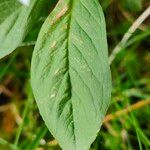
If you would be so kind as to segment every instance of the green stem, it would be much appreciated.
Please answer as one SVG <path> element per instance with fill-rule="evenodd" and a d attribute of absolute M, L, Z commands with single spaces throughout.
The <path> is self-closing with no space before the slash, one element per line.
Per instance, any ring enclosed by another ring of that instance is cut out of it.
<path fill-rule="evenodd" d="M 29 107 L 30 109 L 31 104 L 33 101 L 33 97 L 31 92 L 29 92 L 28 98 L 24 109 L 23 112 L 23 118 L 22 116 L 23 119 L 21 125 L 20 125 L 17 133 L 16 136 L 14 144 L 14 150 L 16 150 L 16 148 L 18 144 L 21 133 L 23 129 L 24 123 L 24 121 L 28 113 Z"/>

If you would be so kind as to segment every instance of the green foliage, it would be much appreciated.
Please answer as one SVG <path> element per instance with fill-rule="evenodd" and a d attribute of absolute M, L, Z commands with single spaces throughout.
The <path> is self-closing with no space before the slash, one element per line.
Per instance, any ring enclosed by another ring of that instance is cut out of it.
<path fill-rule="evenodd" d="M 58 0 L 31 0 L 30 5 L 24 6 L 17 0 L 0 0 L 0 56 L 1 57 L 6 55 L 17 48 L 15 52 L 0 60 L 0 150 L 40 150 L 61 150 L 60 145 L 63 149 L 72 150 L 77 145 L 76 149 L 105 150 L 134 150 L 132 149 L 146 150 L 150 150 L 150 110 L 147 102 L 150 102 L 150 81 L 149 77 L 150 59 L 149 47 L 150 39 L 150 29 L 148 26 L 148 20 L 144 22 L 140 28 L 134 32 L 121 51 L 116 57 L 111 65 L 113 86 L 111 106 L 107 112 L 102 126 L 102 119 L 110 102 L 105 96 L 110 96 L 110 74 L 108 65 L 105 21 L 107 25 L 107 35 L 110 53 L 119 42 L 136 19 L 145 8 L 149 6 L 148 0 L 130 0 L 115 1 L 111 0 L 99 0 L 105 14 L 106 19 L 104 20 L 102 9 L 100 7 L 97 0 L 61 0 L 62 4 L 56 4 Z M 133 110 L 129 113 L 126 112 L 110 121 L 106 121 L 107 118 L 117 112 L 121 112 L 137 103 L 140 108 Z M 31 58 L 32 60 L 32 81 L 33 91 L 30 86 L 30 76 Z M 14 17 L 15 11 L 18 16 L 23 17 L 22 22 Z M 40 111 L 35 103 L 32 92 L 34 92 Z M 21 35 L 17 34 L 18 29 L 25 33 Z M 5 43 L 7 48 L 4 52 L 2 48 Z M 7 44 L 6 39 L 9 39 L 10 45 Z M 14 21 L 10 22 L 11 15 Z M 101 103 L 105 104 L 100 109 Z M 107 78 L 109 82 L 103 82 Z M 15 25 L 10 28 L 11 23 Z M 40 13 L 37 17 L 34 14 Z M 62 9 L 67 5 L 67 9 Z M 43 119 L 45 120 L 47 127 L 45 125 Z M 144 105 L 140 106 L 141 101 Z M 8 32 L 5 31 L 8 26 Z M 20 41 L 18 45 L 16 40 Z M 26 28 L 24 30 L 21 25 Z M 22 39 L 18 39 L 19 35 Z M 6 32 L 6 37 L 3 33 Z M 77 69 L 74 72 L 73 68 Z M 3 23 L 4 28 L 1 27 Z M 34 49 L 33 59 L 32 55 Z M 40 112 L 44 118 L 41 117 Z"/>
<path fill-rule="evenodd" d="M 32 60 L 31 75 L 31 80 L 34 94 L 41 114 L 47 126 L 64 150 L 87 150 L 96 137 L 98 131 L 110 102 L 110 94 L 111 88 L 110 73 L 108 63 L 108 57 L 105 26 L 105 22 L 102 10 L 96 0 L 76 0 L 72 2 L 71 0 L 66 0 L 62 1 L 59 1 L 53 12 L 50 15 L 45 22 L 40 32 L 35 48 Z"/>
<path fill-rule="evenodd" d="M 14 0 L 0 0 L 0 24 L 11 14 L 17 9 L 20 7 L 21 7 L 21 5 L 18 1 Z"/>
<path fill-rule="evenodd" d="M 140 11 L 142 8 L 142 0 L 121 0 L 121 2 L 124 8 L 125 8 L 130 11 Z"/>
<path fill-rule="evenodd" d="M 5 19 L 2 18 L 0 24 L 0 58 L 1 58 L 9 54 L 19 46 L 22 42 L 30 30 L 35 24 L 41 15 L 46 6 L 47 6 L 48 2 L 47 0 L 46 1 L 40 0 L 33 0 L 31 1 L 29 6 L 21 5 L 18 4 L 19 2 L 15 0 L 16 1 L 13 0 L 14 4 L 14 5 L 11 9 L 11 5 L 13 5 L 11 0 L 1 0 L 0 3 L 0 11 L 2 11 L 2 15 L 1 13 L 0 16 L 3 15 L 5 16 Z M 4 10 L 4 7 L 5 8 L 7 9 Z"/>

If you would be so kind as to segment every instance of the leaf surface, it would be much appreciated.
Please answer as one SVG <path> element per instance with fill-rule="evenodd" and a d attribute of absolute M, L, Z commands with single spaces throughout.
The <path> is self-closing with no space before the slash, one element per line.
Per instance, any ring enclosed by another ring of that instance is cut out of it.
<path fill-rule="evenodd" d="M 49 0 L 31 0 L 30 4 L 29 6 L 23 5 L 16 0 L 0 0 L 0 44 L 0 58 L 1 58 L 9 54 L 14 50 L 21 44 L 25 37 L 33 26 L 35 25 L 42 13 L 47 7 Z"/>
<path fill-rule="evenodd" d="M 12 13 L 16 10 L 14 9 L 18 9 L 21 5 L 18 1 L 14 0 L 0 0 L 0 24 Z"/>
<path fill-rule="evenodd" d="M 110 103 L 111 83 L 110 71 L 108 63 L 108 57 L 105 21 L 102 10 L 97 0 L 60 0 L 55 8 L 44 23 L 38 38 L 32 58 L 31 75 L 31 82 L 35 98 L 41 114 L 48 128 L 58 141 L 61 147 L 65 150 L 88 150 L 91 144 L 95 139 L 103 120 L 103 118 Z"/>

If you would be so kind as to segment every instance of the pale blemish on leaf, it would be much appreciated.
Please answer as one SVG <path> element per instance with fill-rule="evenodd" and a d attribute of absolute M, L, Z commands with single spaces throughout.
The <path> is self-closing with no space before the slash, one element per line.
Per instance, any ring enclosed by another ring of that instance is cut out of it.
<path fill-rule="evenodd" d="M 53 21 L 53 24 L 57 22 L 61 17 L 65 15 L 65 14 L 68 10 L 68 6 L 64 6 L 61 11 L 57 14 Z"/>
<path fill-rule="evenodd" d="M 62 27 L 63 30 L 67 30 L 68 29 L 68 25 L 67 24 Z"/>
<path fill-rule="evenodd" d="M 51 94 L 50 97 L 51 99 L 56 97 L 57 93 L 55 92 Z"/>
<path fill-rule="evenodd" d="M 51 46 L 51 48 L 55 48 L 56 46 L 56 41 L 54 41 Z"/>

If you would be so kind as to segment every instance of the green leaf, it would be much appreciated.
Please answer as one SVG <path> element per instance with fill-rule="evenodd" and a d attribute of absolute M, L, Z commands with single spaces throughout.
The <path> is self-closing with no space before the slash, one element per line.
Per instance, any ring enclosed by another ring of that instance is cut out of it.
<path fill-rule="evenodd" d="M 1 19 L 0 20 L 0 58 L 1 58 L 9 54 L 14 50 L 21 44 L 25 37 L 33 26 L 34 26 L 43 12 L 48 7 L 46 7 L 49 1 L 50 0 L 31 0 L 30 5 L 28 6 L 22 5 L 16 0 L 0 0 L 0 18 L 3 16 L 5 16 Z M 4 7 L 5 8 L 7 9 L 4 10 Z M 14 2 L 14 7 L 13 5 Z"/>
<path fill-rule="evenodd" d="M 12 13 L 16 10 L 14 9 L 18 9 L 21 5 L 18 1 L 14 0 L 0 0 L 0 24 Z"/>
<path fill-rule="evenodd" d="M 108 63 L 108 57 L 105 22 L 102 10 L 97 0 L 60 0 L 55 8 L 45 22 L 40 32 L 33 54 L 31 72 L 31 82 L 35 98 L 41 114 L 48 128 L 58 141 L 61 147 L 65 150 L 85 150 L 89 149 L 97 134 L 103 121 L 103 118 L 110 103 L 111 84 L 110 71 Z"/>

